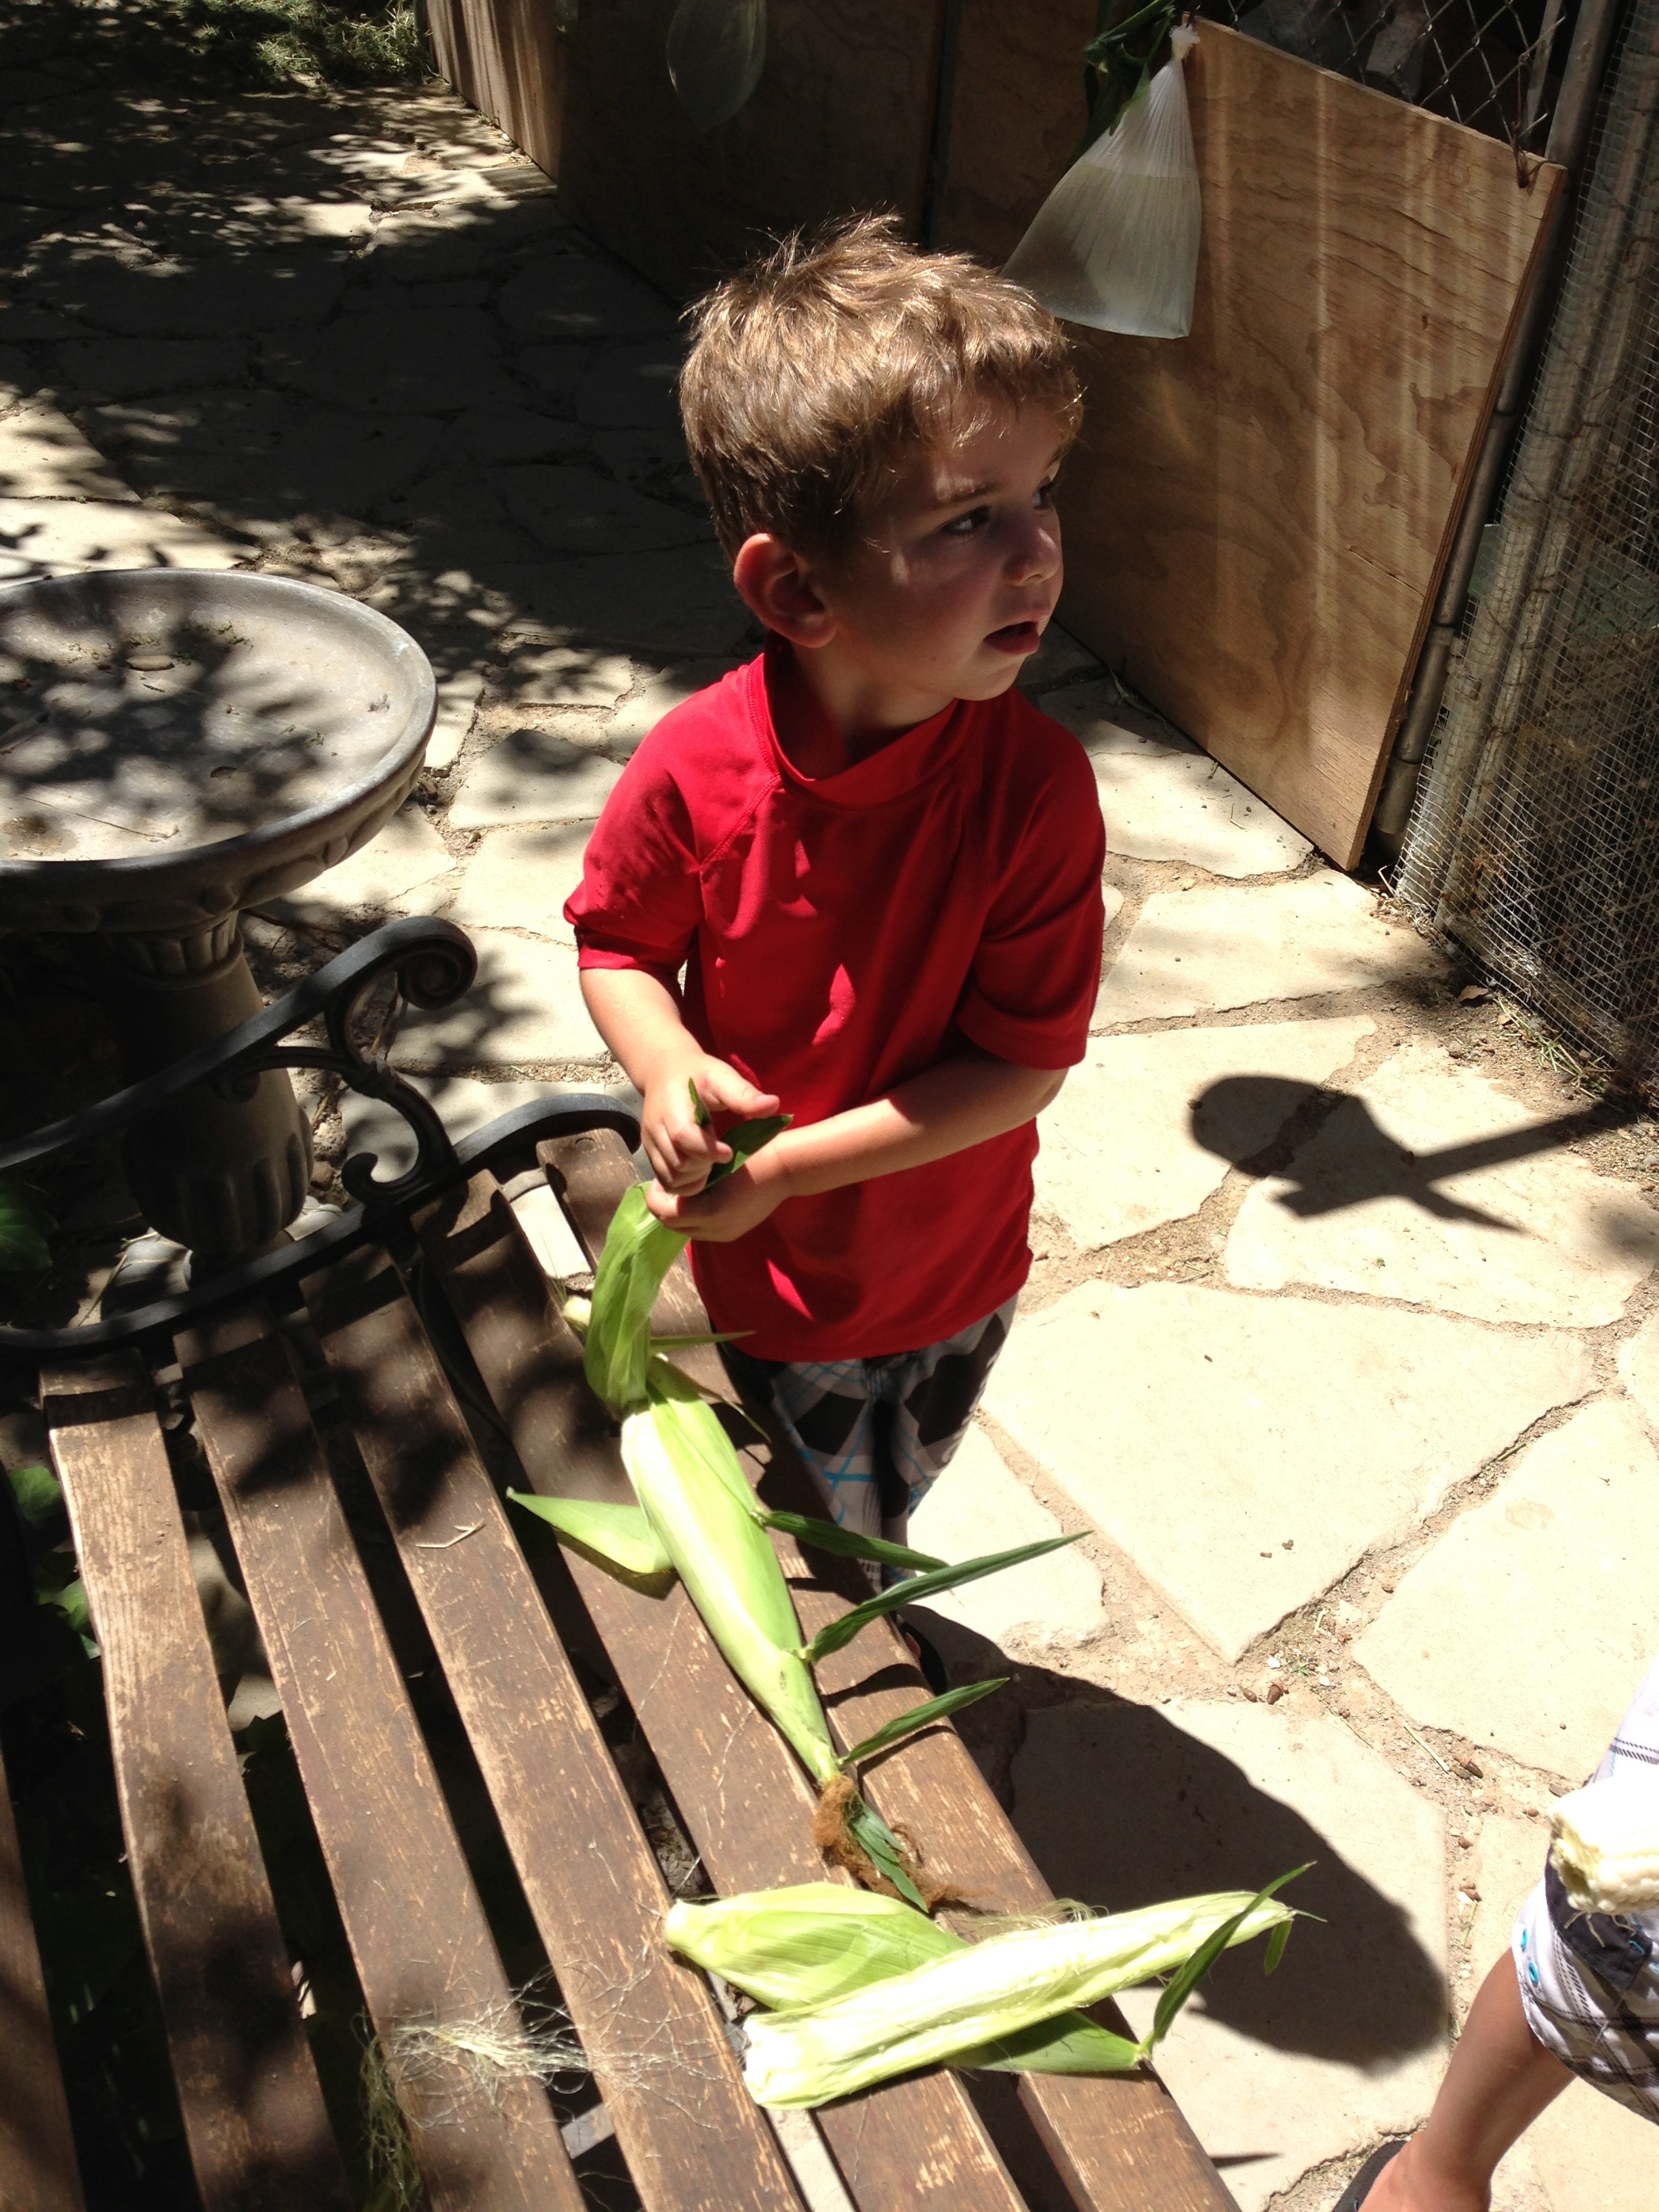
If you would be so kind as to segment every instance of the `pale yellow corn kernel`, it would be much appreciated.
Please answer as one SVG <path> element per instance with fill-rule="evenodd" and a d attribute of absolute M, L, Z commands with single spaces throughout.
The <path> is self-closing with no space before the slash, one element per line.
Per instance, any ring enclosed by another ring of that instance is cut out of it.
<path fill-rule="evenodd" d="M 1659 1775 L 1610 1776 L 1558 1801 L 1552 1815 L 1552 1857 L 1571 1903 L 1577 1909 L 1623 1915 L 1659 1907 Z"/>

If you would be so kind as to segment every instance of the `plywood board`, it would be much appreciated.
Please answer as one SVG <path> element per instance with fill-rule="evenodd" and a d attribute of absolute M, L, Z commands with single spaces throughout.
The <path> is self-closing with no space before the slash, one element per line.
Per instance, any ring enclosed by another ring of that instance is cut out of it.
<path fill-rule="evenodd" d="M 428 19 L 438 68 L 464 99 L 491 119 L 549 175 L 558 176 L 564 81 L 564 33 L 558 18 L 565 12 L 547 0 L 428 0 Z"/>
<path fill-rule="evenodd" d="M 1547 167 L 1523 190 L 1508 147 L 1206 22 L 1187 73 L 1203 192 L 1203 235 L 1194 331 L 1180 342 L 1078 333 L 1091 404 L 1083 438 L 1061 480 L 1068 584 L 1060 614 L 1068 627 L 1342 866 L 1357 860 L 1449 539 L 1488 416 L 1505 345 L 1563 173 Z M 975 3 L 964 27 L 946 209 L 957 241 L 1002 254 L 1064 161 L 1032 175 L 1079 120 L 1075 7 L 1058 1 L 1033 11 L 1032 48 L 1016 70 L 1005 30 L 989 37 Z M 1012 121 L 1000 144 L 988 143 L 981 118 L 1000 76 Z M 1046 108 L 1036 85 L 1038 52 L 1051 81 Z"/>
<path fill-rule="evenodd" d="M 912 234 L 919 223 L 933 122 L 941 0 L 769 0 L 766 69 L 750 102 L 732 120 L 703 135 L 693 130 L 667 79 L 664 43 L 676 0 L 583 0 L 568 37 L 560 185 L 568 210 L 608 246 L 678 298 L 691 296 L 716 273 L 740 264 L 769 237 L 856 210 L 894 209 Z"/>

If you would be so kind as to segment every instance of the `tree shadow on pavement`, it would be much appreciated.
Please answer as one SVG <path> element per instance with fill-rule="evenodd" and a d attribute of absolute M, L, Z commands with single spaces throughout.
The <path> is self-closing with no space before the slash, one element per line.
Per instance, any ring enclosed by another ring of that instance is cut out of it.
<path fill-rule="evenodd" d="M 957 1726 L 1054 1893 L 1115 1911 L 1220 1889 L 1254 1891 L 1278 1875 L 1312 1862 L 1285 1894 L 1303 1915 L 1276 1974 L 1265 1978 L 1258 1945 L 1221 1960 L 1197 2002 L 1228 2028 L 1273 2047 L 1366 2069 L 1385 2069 L 1444 2036 L 1448 2000 L 1443 1975 L 1401 1905 L 1367 1879 L 1297 1808 L 1256 1785 L 1236 1762 L 1179 1727 L 1165 1712 L 1024 1665 L 1009 1687 L 961 1715 Z M 951 1683 L 1009 1673 L 1009 1662 L 996 1646 L 954 1622 L 915 1610 L 948 1661 Z"/>

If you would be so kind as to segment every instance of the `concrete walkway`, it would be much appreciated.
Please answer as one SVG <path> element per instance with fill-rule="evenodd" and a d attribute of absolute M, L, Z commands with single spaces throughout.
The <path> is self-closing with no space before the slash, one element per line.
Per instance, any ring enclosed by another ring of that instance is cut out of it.
<path fill-rule="evenodd" d="M 1175 734 L 1122 709 L 1110 678 L 1056 632 L 1030 681 L 1092 753 L 1110 833 L 1109 925 L 1095 1041 L 1046 1122 L 1031 1288 L 969 1446 L 917 1519 L 918 1538 L 945 1552 L 1076 1528 L 1079 1546 L 942 1606 L 937 1635 L 958 1679 L 1012 1669 L 1015 1685 L 969 1717 L 973 1741 L 1056 1887 L 1114 1907 L 1315 1864 L 1297 1897 L 1311 1913 L 1274 1981 L 1235 1960 L 1169 2045 L 1166 2075 L 1247 2211 L 1322 2212 L 1368 2146 L 1421 2117 L 1443 2067 L 1448 2032 L 1541 1869 L 1551 1796 L 1583 1778 L 1659 1642 L 1652 1560 L 1659 1520 L 1659 1154 L 1651 1125 L 1600 1125 L 1518 1015 L 1452 977 L 1413 932 Z M 247 931 L 271 985 L 390 914 L 446 913 L 475 934 L 483 978 L 458 1012 L 404 1024 L 394 1050 L 462 1127 L 562 1079 L 616 1080 L 581 1013 L 562 906 L 590 824 L 630 750 L 665 708 L 754 647 L 687 472 L 674 422 L 672 311 L 562 222 L 547 180 L 444 93 L 179 100 L 81 88 L 45 52 L 0 82 L 5 128 L 26 150 L 0 185 L 11 281 L 0 319 L 0 574 L 167 560 L 306 576 L 359 595 L 409 627 L 440 668 L 444 707 L 419 796 L 371 846 Z M 1576 2087 L 1505 2167 L 1504 2212 L 1633 2212 L 1652 2201 L 1656 2138 L 1605 2100 Z M 318 1097 L 321 1191 L 353 1131 Z"/>

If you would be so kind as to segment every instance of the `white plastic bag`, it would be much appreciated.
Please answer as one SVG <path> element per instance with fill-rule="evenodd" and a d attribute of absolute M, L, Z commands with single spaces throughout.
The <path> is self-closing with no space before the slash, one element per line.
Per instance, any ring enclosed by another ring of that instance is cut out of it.
<path fill-rule="evenodd" d="M 697 131 L 705 133 L 732 118 L 749 100 L 763 74 L 766 55 L 766 0 L 680 0 L 666 33 L 666 58 L 670 76 L 680 103 Z"/>
<path fill-rule="evenodd" d="M 1173 58 L 1122 112 L 1115 126 L 1089 146 L 1052 191 L 1002 272 L 1062 319 L 1128 336 L 1184 337 L 1191 329 L 1200 230 L 1200 184 L 1182 69 L 1183 57 L 1197 41 L 1192 31 L 1178 27 L 1172 34 Z"/>

